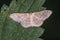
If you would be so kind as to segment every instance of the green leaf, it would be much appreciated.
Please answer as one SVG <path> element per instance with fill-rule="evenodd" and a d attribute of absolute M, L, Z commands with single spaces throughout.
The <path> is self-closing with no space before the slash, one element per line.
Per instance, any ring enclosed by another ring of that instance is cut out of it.
<path fill-rule="evenodd" d="M 42 6 L 45 1 L 46 0 L 19 0 L 15 1 L 17 0 L 12 0 L 12 1 L 9 7 L 4 4 L 1 9 L 0 16 L 0 40 L 42 40 L 42 39 L 38 38 L 43 34 L 44 30 L 42 27 L 38 27 L 28 28 L 23 28 L 21 24 L 19 24 L 11 19 L 9 16 L 11 14 L 15 12 L 19 12 L 17 13 L 22 12 L 33 12 L 43 10 L 47 9 L 46 8 Z"/>

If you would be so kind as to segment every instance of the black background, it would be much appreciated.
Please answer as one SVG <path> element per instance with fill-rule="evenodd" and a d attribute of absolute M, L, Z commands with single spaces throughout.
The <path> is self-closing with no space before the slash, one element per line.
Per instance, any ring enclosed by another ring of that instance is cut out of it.
<path fill-rule="evenodd" d="M 45 31 L 44 34 L 40 37 L 43 38 L 45 40 L 60 40 L 60 2 L 59 4 L 60 1 L 58 0 L 46 0 L 46 1 L 43 6 L 47 7 L 47 9 L 52 10 L 53 14 L 48 18 L 42 26 L 44 29 L 45 27 Z M 9 5 L 12 0 L 0 0 L 0 9 L 4 3 L 5 4 L 9 6 Z"/>

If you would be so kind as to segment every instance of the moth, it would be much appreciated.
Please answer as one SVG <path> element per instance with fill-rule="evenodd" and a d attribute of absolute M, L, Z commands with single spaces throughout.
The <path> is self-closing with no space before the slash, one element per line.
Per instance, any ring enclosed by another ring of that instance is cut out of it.
<path fill-rule="evenodd" d="M 35 27 L 40 27 L 47 18 L 49 18 L 49 17 L 52 13 L 52 11 L 50 10 L 42 10 L 44 11 L 30 13 L 16 13 L 10 14 L 10 16 L 9 17 L 13 20 L 21 24 L 24 28 Z"/>

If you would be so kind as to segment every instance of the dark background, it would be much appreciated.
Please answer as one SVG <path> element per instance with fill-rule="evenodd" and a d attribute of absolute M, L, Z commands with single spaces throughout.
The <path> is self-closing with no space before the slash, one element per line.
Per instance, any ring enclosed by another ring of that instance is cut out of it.
<path fill-rule="evenodd" d="M 53 11 L 53 13 L 45 22 L 42 26 L 44 29 L 45 27 L 45 31 L 44 34 L 40 37 L 43 38 L 45 40 L 60 40 L 60 2 L 59 4 L 60 1 L 58 0 L 46 0 L 46 1 L 43 6 L 48 7 L 46 8 Z M 0 9 L 4 3 L 5 4 L 9 6 L 9 5 L 12 0 L 0 0 Z"/>

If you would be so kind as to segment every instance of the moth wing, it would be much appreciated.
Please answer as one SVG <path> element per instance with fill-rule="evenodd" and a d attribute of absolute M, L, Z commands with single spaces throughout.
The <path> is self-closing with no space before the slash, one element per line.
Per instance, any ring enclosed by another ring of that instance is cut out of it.
<path fill-rule="evenodd" d="M 33 14 L 32 20 L 33 18 L 32 23 L 33 21 L 33 26 L 34 26 L 38 27 L 42 25 L 45 19 L 46 20 L 52 13 L 53 12 L 49 10 L 45 10 L 43 11 L 31 13 Z"/>
<path fill-rule="evenodd" d="M 22 26 L 26 28 L 30 27 L 31 26 L 30 22 L 30 18 L 28 13 L 14 13 L 10 15 L 10 19 L 11 18 L 15 21 L 19 23 L 21 23 Z"/>
<path fill-rule="evenodd" d="M 22 13 L 12 13 L 14 14 L 10 14 L 10 18 L 11 18 L 15 21 L 19 23 L 20 23 L 20 20 L 23 19 L 26 14 Z"/>
<path fill-rule="evenodd" d="M 52 13 L 52 11 L 48 10 L 42 10 L 44 11 L 36 12 L 33 13 L 34 15 L 35 16 L 41 20 L 46 20 L 48 17 L 49 19 L 49 17 Z"/>
<path fill-rule="evenodd" d="M 43 21 L 38 18 L 34 16 L 33 17 L 32 19 L 34 20 L 32 20 L 33 26 L 38 27 L 42 25 L 43 23 Z"/>

